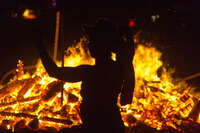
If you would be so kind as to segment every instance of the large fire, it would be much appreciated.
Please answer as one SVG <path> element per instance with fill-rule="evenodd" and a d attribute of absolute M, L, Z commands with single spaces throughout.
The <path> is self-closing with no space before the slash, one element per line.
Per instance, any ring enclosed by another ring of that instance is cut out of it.
<path fill-rule="evenodd" d="M 0 92 L 0 118 L 1 126 L 6 127 L 4 128 L 15 130 L 16 128 L 28 126 L 33 129 L 45 129 L 49 127 L 53 127 L 59 130 L 64 127 L 69 128 L 75 125 L 80 125 L 82 122 L 80 116 L 80 111 L 79 106 L 81 103 L 82 98 L 80 94 L 81 81 L 76 83 L 64 83 L 54 78 L 48 76 L 40 61 L 35 66 L 36 69 L 34 73 L 26 72 L 23 65 L 22 61 L 19 61 L 17 68 L 17 73 L 8 83 L 1 85 Z M 173 128 L 177 130 L 182 130 L 182 125 L 189 122 L 196 122 L 200 123 L 200 117 L 199 102 L 198 98 L 192 96 L 189 92 L 191 88 L 184 82 L 173 82 L 176 80 L 171 77 L 172 72 L 164 68 L 161 59 L 162 53 L 153 47 L 138 44 L 135 51 L 135 56 L 133 62 L 135 70 L 136 82 L 135 90 L 133 100 L 131 105 L 122 106 L 118 103 L 125 126 L 135 126 L 139 121 L 149 126 L 158 130 Z M 71 66 L 75 67 L 82 64 L 95 65 L 95 59 L 91 57 L 89 51 L 81 45 L 87 40 L 81 39 L 79 43 L 75 46 L 69 47 L 66 51 L 65 62 L 65 66 Z M 162 71 L 159 77 L 158 75 L 158 70 Z M 63 97 L 61 93 L 64 86 Z M 115 57 L 114 52 L 111 57 Z M 57 66 L 61 63 L 57 62 Z"/>

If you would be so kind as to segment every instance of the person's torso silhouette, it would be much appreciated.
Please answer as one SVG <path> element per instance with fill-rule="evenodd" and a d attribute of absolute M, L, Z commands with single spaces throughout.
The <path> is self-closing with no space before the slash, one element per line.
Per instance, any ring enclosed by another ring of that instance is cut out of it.
<path fill-rule="evenodd" d="M 95 66 L 83 65 L 76 67 L 68 67 L 60 68 L 56 66 L 56 65 L 50 57 L 46 52 L 44 48 L 41 44 L 41 42 L 38 43 L 38 49 L 44 66 L 50 76 L 69 82 L 83 81 L 82 85 L 81 94 L 83 100 L 80 106 L 81 116 L 83 123 L 82 129 L 81 133 L 106 133 L 110 132 L 115 133 L 124 133 L 124 126 L 121 117 L 119 109 L 117 106 L 117 99 L 119 94 L 121 90 L 123 79 L 128 81 L 131 76 L 124 77 L 122 72 L 126 69 L 122 64 L 123 61 L 119 61 L 115 62 L 111 59 L 111 53 L 113 49 L 113 46 L 120 42 L 119 36 L 117 35 L 115 30 L 113 26 L 108 21 L 100 20 L 96 25 L 93 32 L 93 40 L 88 46 L 89 49 L 92 56 L 95 57 Z M 130 89 L 129 104 L 132 99 L 132 92 L 134 83 L 133 78 L 130 78 L 130 82 L 126 82 L 132 85 L 125 85 L 125 89 L 126 88 Z M 129 63 L 128 70 L 130 69 L 129 75 L 134 76 L 134 72 L 131 63 Z"/>

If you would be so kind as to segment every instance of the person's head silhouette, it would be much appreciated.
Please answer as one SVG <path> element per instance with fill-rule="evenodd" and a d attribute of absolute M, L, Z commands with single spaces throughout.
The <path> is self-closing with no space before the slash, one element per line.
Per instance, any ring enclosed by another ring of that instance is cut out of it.
<path fill-rule="evenodd" d="M 119 43 L 119 38 L 118 33 L 115 26 L 109 19 L 101 18 L 99 19 L 98 19 L 95 26 L 91 28 L 92 27 L 85 27 L 86 33 L 90 35 L 88 35 L 89 37 L 91 42 L 88 47 L 89 47 L 90 52 L 92 56 L 96 58 L 96 61 L 101 61 L 101 63 L 107 62 L 107 61 L 111 60 L 111 52 L 116 44 L 117 43 Z"/>

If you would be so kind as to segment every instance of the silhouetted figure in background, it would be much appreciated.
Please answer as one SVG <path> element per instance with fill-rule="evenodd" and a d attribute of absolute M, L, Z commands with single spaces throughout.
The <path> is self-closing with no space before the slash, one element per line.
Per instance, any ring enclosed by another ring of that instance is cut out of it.
<path fill-rule="evenodd" d="M 44 66 L 49 75 L 58 79 L 69 82 L 74 82 L 83 81 L 82 85 L 81 94 L 83 100 L 80 106 L 81 113 L 81 117 L 83 122 L 81 133 L 124 133 L 124 125 L 120 113 L 118 106 L 116 105 L 118 96 L 120 92 L 122 92 L 121 103 L 123 105 L 131 103 L 134 86 L 134 72 L 133 68 L 132 63 L 134 52 L 133 46 L 124 44 L 114 25 L 110 22 L 104 19 L 99 19 L 95 27 L 86 27 L 84 28 L 90 39 L 90 43 L 88 47 L 92 56 L 96 59 L 96 63 L 94 66 L 86 65 L 81 65 L 77 67 L 66 67 L 62 68 L 57 66 L 47 53 L 43 47 L 41 38 L 37 45 Z M 111 58 L 111 51 L 116 52 L 117 54 L 117 60 L 115 63 Z M 117 48 L 122 45 L 122 48 Z"/>

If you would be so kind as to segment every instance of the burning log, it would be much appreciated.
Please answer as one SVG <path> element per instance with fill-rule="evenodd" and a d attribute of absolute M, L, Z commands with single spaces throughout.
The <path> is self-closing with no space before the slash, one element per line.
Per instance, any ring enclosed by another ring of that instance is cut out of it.
<path fill-rule="evenodd" d="M 36 115 L 32 115 L 24 113 L 13 113 L 1 111 L 0 114 L 2 116 L 10 116 L 19 117 L 28 118 L 32 118 L 33 119 L 38 117 Z"/>
<path fill-rule="evenodd" d="M 24 86 L 25 87 L 21 87 L 23 88 L 18 92 L 18 97 L 16 98 L 20 99 L 25 97 L 24 96 L 28 90 L 32 88 L 39 80 L 40 80 L 42 79 L 38 76 L 35 77 L 30 79 L 28 79 L 28 80 Z"/>
<path fill-rule="evenodd" d="M 24 107 L 23 112 L 30 112 L 28 113 L 32 112 L 35 112 L 39 107 L 39 102 L 35 103 L 32 105 L 27 107 L 29 108 L 25 108 Z"/>
<path fill-rule="evenodd" d="M 4 87 L 1 89 L 0 90 L 0 97 L 4 97 L 5 96 L 16 89 L 17 88 L 23 87 L 27 81 L 29 79 L 22 79 L 24 80 L 19 80 L 12 82 L 8 84 Z"/>
<path fill-rule="evenodd" d="M 72 125 L 73 123 L 73 122 L 67 119 L 68 120 L 64 119 L 60 119 L 47 117 L 43 117 L 39 119 L 41 120 L 53 122 L 60 123 L 67 125 Z"/>
<path fill-rule="evenodd" d="M 55 111 L 55 112 L 50 109 L 44 109 L 40 111 L 39 114 L 43 116 L 46 116 L 44 115 L 48 114 L 52 116 L 60 116 L 65 118 L 69 116 L 69 112 L 65 111 L 62 110 L 62 109 L 59 111 Z"/>
<path fill-rule="evenodd" d="M 55 81 L 51 83 L 47 86 L 48 90 L 45 95 L 44 95 L 42 99 L 45 101 L 49 101 L 52 100 L 53 97 L 57 95 L 56 94 L 62 90 L 62 82 L 60 81 Z"/>
<path fill-rule="evenodd" d="M 1 111 L 0 114 L 2 116 L 9 116 L 18 117 L 29 118 L 34 119 L 38 117 L 37 115 L 33 115 L 25 113 L 13 113 Z M 47 121 L 52 122 L 59 123 L 67 125 L 71 125 L 72 123 L 73 122 L 68 119 L 60 119 L 56 118 L 44 117 L 40 117 L 39 120 Z"/>
<path fill-rule="evenodd" d="M 24 99 L 18 100 L 7 103 L 0 103 L 0 107 L 8 106 L 13 105 L 17 103 L 20 103 L 27 102 L 35 100 L 40 99 L 40 96 L 33 96 L 35 97 L 31 97 Z"/>

